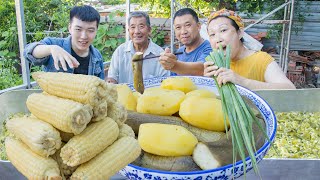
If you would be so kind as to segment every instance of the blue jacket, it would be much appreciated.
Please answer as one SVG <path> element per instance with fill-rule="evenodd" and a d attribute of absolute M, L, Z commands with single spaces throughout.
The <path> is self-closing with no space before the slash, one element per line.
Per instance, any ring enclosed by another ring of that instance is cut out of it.
<path fill-rule="evenodd" d="M 43 71 L 48 72 L 61 72 L 74 73 L 74 69 L 68 67 L 68 71 L 64 71 L 61 67 L 60 70 L 56 70 L 54 66 L 54 61 L 52 56 L 51 55 L 43 58 L 35 58 L 32 54 L 32 53 L 34 49 L 37 45 L 57 45 L 61 47 L 65 50 L 70 54 L 71 54 L 71 36 L 70 36 L 66 38 L 55 38 L 49 37 L 45 38 L 39 42 L 35 42 L 33 43 L 27 44 L 24 50 L 24 56 L 28 61 L 34 65 L 42 65 Z M 103 58 L 101 54 L 97 49 L 92 46 L 94 45 L 90 45 L 90 59 L 88 71 L 88 75 L 93 75 L 98 77 L 102 79 L 104 79 L 104 73 Z"/>

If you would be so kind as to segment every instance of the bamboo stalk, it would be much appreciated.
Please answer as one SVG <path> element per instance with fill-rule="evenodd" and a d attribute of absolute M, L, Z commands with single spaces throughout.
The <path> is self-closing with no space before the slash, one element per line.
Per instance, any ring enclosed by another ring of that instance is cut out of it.
<path fill-rule="evenodd" d="M 143 61 L 139 61 L 137 60 L 142 59 L 143 55 L 143 53 L 141 52 L 137 52 L 133 55 L 132 60 L 133 78 L 134 86 L 135 90 L 140 93 L 143 94 L 144 90 L 143 77 L 142 67 L 143 65 Z"/>

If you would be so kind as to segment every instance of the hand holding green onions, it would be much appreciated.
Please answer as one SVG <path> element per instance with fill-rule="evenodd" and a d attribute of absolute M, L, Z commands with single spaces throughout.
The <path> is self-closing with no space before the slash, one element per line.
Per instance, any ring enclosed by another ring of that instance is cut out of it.
<path fill-rule="evenodd" d="M 213 76 L 219 92 L 221 99 L 222 107 L 224 114 L 224 120 L 226 125 L 226 116 L 229 119 L 233 150 L 233 165 L 237 161 L 236 157 L 238 153 L 243 162 L 245 162 L 246 152 L 248 153 L 252 163 L 252 165 L 256 173 L 259 174 L 256 159 L 254 153 L 256 152 L 254 134 L 253 136 L 252 127 L 253 123 L 257 123 L 260 130 L 264 131 L 261 125 L 255 116 L 251 109 L 245 102 L 240 95 L 236 87 L 233 83 L 229 82 L 223 82 L 219 84 L 216 76 Z M 219 50 L 215 49 L 213 51 L 206 59 L 206 61 L 210 61 L 214 63 L 218 68 L 230 69 L 230 46 L 227 46 L 225 55 L 221 46 Z M 247 164 L 243 163 L 244 168 L 244 172 L 246 175 Z"/>
<path fill-rule="evenodd" d="M 244 78 L 230 69 L 222 67 L 219 67 L 212 62 L 212 61 L 208 61 L 204 63 L 204 76 L 209 77 L 215 76 L 220 87 L 222 84 L 226 84 L 227 82 L 231 82 L 235 84 L 240 84 L 246 79 Z"/>

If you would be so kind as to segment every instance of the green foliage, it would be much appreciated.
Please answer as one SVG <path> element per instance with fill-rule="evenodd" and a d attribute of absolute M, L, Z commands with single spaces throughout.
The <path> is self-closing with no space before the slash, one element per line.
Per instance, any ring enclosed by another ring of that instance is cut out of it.
<path fill-rule="evenodd" d="M 167 34 L 168 33 L 164 31 L 162 27 L 153 26 L 151 32 L 151 38 L 154 43 L 162 47 L 163 46 L 165 45 L 165 41 L 164 39 Z"/>
<path fill-rule="evenodd" d="M 98 30 L 97 35 L 93 43 L 93 44 L 101 53 L 104 59 L 104 61 L 110 61 L 113 53 L 116 48 L 121 44 L 125 42 L 125 38 L 123 38 L 124 30 L 124 29 L 123 25 L 119 24 L 118 23 L 114 21 L 114 14 L 110 14 L 107 23 L 100 24 Z"/>
<path fill-rule="evenodd" d="M 12 59 L 8 58 L 9 59 L 0 58 L 0 90 L 8 88 L 13 86 L 20 85 L 22 84 L 22 80 L 21 75 L 19 75 L 17 70 L 16 67 L 18 64 L 17 60 Z"/>
<path fill-rule="evenodd" d="M 0 1 L 0 15 L 1 19 L 0 24 L 0 32 L 3 33 L 3 32 L 8 30 L 10 27 L 14 27 L 16 26 L 15 11 L 14 0 L 9 0 L 5 1 Z M 0 37 L 0 40 L 2 40 L 4 39 Z"/>
<path fill-rule="evenodd" d="M 101 2 L 103 2 L 105 4 L 110 5 L 114 5 L 123 4 L 127 1 L 125 0 L 101 0 Z"/>
<path fill-rule="evenodd" d="M 15 52 L 16 49 L 18 49 L 18 45 L 17 43 L 18 39 L 17 32 L 17 28 L 15 27 L 11 27 L 7 30 L 2 32 L 2 33 L 0 36 L 0 57 L 7 57 L 11 58 L 17 56 L 18 52 Z"/>
<path fill-rule="evenodd" d="M 233 10 L 238 10 L 246 14 L 250 17 L 255 13 L 259 14 L 265 12 L 269 12 L 286 2 L 283 0 L 253 0 L 255 1 L 249 0 L 207 0 L 178 0 L 176 1 L 184 7 L 191 7 L 197 11 L 199 17 L 203 17 L 203 14 L 207 18 L 211 11 L 219 10 L 220 9 L 225 8 Z M 170 1 L 166 0 L 145 0 L 141 3 L 143 7 L 147 7 L 151 9 L 153 13 L 152 16 L 170 17 Z M 303 12 L 299 6 L 299 3 L 304 0 L 295 1 L 295 8 L 294 10 L 297 21 L 293 25 L 292 31 L 297 33 L 301 32 L 301 28 L 307 14 Z M 277 36 L 281 36 L 282 30 L 282 26 L 276 25 L 268 32 Z M 282 9 L 276 13 L 273 17 L 273 19 L 283 19 L 284 10 Z"/>
<path fill-rule="evenodd" d="M 24 11 L 26 32 L 43 32 L 44 30 L 55 31 L 61 31 L 66 32 L 69 21 L 69 11 L 71 7 L 77 4 L 82 4 L 77 2 L 80 0 L 25 0 L 23 6 L 24 4 Z M 5 40 L 7 44 L 4 46 L 0 47 L 0 51 L 6 49 L 15 53 L 18 54 L 18 46 L 16 25 L 15 2 L 14 0 L 7 0 L 5 1 L 0 1 L 0 14 L 1 18 L 0 25 L 0 33 L 7 32 L 11 36 L 5 35 L 0 37 L 0 41 Z M 27 36 L 27 42 L 32 42 L 44 37 L 38 34 L 35 36 Z M 8 45 L 12 48 L 7 49 Z"/>
<path fill-rule="evenodd" d="M 170 17 L 170 7 L 171 1 L 167 0 L 143 0 L 145 1 L 141 1 L 137 2 L 139 3 L 144 7 L 151 9 L 151 11 L 150 16 L 155 17 Z M 182 0 L 176 0 L 176 2 L 180 4 L 184 7 L 191 7 L 195 9 L 196 11 L 200 12 L 204 15 L 207 16 L 209 15 L 211 10 L 212 10 L 212 7 L 209 2 L 206 2 L 202 0 L 188 0 L 190 1 Z"/>

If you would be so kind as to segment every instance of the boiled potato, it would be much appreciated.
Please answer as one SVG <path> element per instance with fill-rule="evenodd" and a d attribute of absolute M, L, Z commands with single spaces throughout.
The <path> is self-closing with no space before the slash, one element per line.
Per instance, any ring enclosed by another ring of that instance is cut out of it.
<path fill-rule="evenodd" d="M 185 128 L 181 126 L 165 124 L 149 123 L 144 124 L 140 125 L 138 137 L 138 141 L 142 149 L 147 152 L 152 154 L 164 156 L 181 156 L 192 155 L 194 148 L 198 142 L 197 138 L 190 132 Z"/>
<path fill-rule="evenodd" d="M 179 90 L 185 93 L 187 93 L 196 89 L 196 87 L 192 80 L 190 78 L 186 77 L 171 77 L 162 81 L 161 86 L 161 88 L 172 90 Z"/>
<path fill-rule="evenodd" d="M 148 94 L 149 93 L 153 94 L 158 92 L 159 91 L 165 90 L 163 88 L 159 87 L 152 87 L 150 88 L 145 89 L 143 94 Z"/>
<path fill-rule="evenodd" d="M 170 90 L 158 88 L 156 89 L 150 90 L 145 91 L 138 100 L 137 107 L 137 112 L 149 114 L 162 115 L 171 115 L 175 113 L 179 110 L 181 102 L 184 100 L 185 96 L 186 95 L 182 92 L 177 90 Z"/>
<path fill-rule="evenodd" d="M 133 93 L 129 87 L 125 84 L 117 84 L 118 101 L 117 99 L 117 101 L 121 104 L 128 110 L 136 111 L 137 102 L 135 96 L 134 97 Z"/>
<path fill-rule="evenodd" d="M 141 95 L 139 92 L 135 91 L 136 92 L 133 92 L 134 97 L 136 101 L 136 103 Z"/>
<path fill-rule="evenodd" d="M 190 91 L 190 92 L 186 94 L 186 98 L 195 96 L 200 97 L 215 98 L 216 96 L 217 95 L 213 92 L 209 90 L 205 89 L 198 89 L 196 90 Z"/>
<path fill-rule="evenodd" d="M 187 98 L 181 103 L 179 113 L 180 117 L 185 121 L 194 126 L 205 129 L 215 131 L 225 131 L 224 119 L 223 114 L 221 103 L 221 101 L 215 98 L 208 98 L 198 97 L 194 96 L 196 97 L 191 97 Z M 227 128 L 229 125 L 229 123 L 227 119 Z"/>

